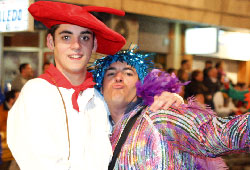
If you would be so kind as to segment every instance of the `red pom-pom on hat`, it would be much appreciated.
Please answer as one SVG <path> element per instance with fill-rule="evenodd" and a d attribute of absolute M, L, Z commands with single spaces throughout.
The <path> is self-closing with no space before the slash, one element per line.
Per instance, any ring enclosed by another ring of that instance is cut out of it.
<path fill-rule="evenodd" d="M 31 4 L 28 10 L 35 19 L 43 23 L 46 27 L 51 28 L 51 26 L 59 24 L 72 24 L 91 29 L 94 32 L 97 39 L 98 49 L 97 47 L 97 52 L 105 54 L 112 55 L 116 53 L 121 50 L 121 48 L 125 45 L 126 41 L 124 37 L 118 33 L 109 28 L 102 22 L 95 17 L 89 12 L 104 12 L 122 16 L 126 15 L 124 11 L 118 10 L 111 8 L 106 7 L 88 6 L 81 7 L 76 5 L 58 2 L 46 1 L 38 1 L 32 4 Z"/>

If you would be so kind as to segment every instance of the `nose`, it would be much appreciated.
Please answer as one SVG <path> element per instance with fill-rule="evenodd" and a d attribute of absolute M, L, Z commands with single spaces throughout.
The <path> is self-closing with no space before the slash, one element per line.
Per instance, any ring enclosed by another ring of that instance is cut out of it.
<path fill-rule="evenodd" d="M 123 76 L 121 72 L 118 72 L 115 77 L 115 81 L 118 82 L 123 82 Z"/>
<path fill-rule="evenodd" d="M 74 50 L 79 50 L 81 46 L 81 45 L 78 39 L 74 39 L 76 40 L 73 40 L 71 44 L 71 48 Z"/>

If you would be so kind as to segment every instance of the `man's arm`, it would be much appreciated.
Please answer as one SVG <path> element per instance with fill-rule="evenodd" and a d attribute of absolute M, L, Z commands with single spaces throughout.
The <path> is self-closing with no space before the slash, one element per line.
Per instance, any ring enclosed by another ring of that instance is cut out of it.
<path fill-rule="evenodd" d="M 236 117 L 222 118 L 217 117 L 207 110 L 201 107 L 196 106 L 192 103 L 184 107 L 170 107 L 168 111 L 164 111 L 162 110 L 158 112 L 149 114 L 155 125 L 166 142 L 170 142 L 179 149 L 190 153 L 205 156 L 213 157 L 218 156 L 224 153 L 239 151 L 249 151 L 249 128 L 247 124 L 249 115 L 250 113 Z"/>
<path fill-rule="evenodd" d="M 69 169 L 69 164 L 66 159 L 59 160 L 60 155 L 55 151 L 57 146 L 61 146 L 60 142 L 56 141 L 57 138 L 52 136 L 53 135 L 50 123 L 54 120 L 53 115 L 49 115 L 49 113 L 57 114 L 51 110 L 49 104 L 49 103 L 45 101 L 53 96 L 43 97 L 47 95 L 44 90 L 40 86 L 35 88 L 33 83 L 31 82 L 26 83 L 13 107 L 9 112 L 8 116 L 7 129 L 7 143 L 11 151 L 13 156 L 22 170 L 60 170 L 64 170 Z M 66 150 L 67 149 L 67 145 L 65 145 Z M 61 150 L 62 154 L 65 152 Z M 61 133 L 59 130 L 57 133 Z"/>

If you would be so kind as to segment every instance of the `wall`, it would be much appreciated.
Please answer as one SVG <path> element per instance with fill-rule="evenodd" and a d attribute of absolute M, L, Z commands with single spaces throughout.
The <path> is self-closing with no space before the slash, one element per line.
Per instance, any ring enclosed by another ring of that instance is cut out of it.
<path fill-rule="evenodd" d="M 166 53 L 165 54 L 169 52 L 169 40 L 168 36 L 169 32 L 169 24 L 166 20 L 154 17 L 138 16 L 139 26 L 139 44 L 140 50 L 141 50 L 149 52 Z"/>
<path fill-rule="evenodd" d="M 154 16 L 178 20 L 189 21 L 225 27 L 230 27 L 239 28 L 250 29 L 250 1 L 246 0 L 110 0 L 106 1 L 100 0 L 84 0 L 86 1 L 78 0 L 61 0 L 59 1 L 78 4 L 91 5 L 103 6 L 112 7 L 117 9 L 121 9 L 127 12 L 145 15 Z"/>

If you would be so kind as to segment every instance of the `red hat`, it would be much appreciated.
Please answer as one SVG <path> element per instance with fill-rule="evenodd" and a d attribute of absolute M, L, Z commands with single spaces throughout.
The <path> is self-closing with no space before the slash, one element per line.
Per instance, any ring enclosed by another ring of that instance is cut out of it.
<path fill-rule="evenodd" d="M 97 47 L 97 52 L 105 54 L 112 55 L 118 52 L 125 45 L 126 41 L 124 37 L 118 33 L 109 28 L 102 22 L 95 17 L 90 13 L 88 13 L 92 11 L 97 12 L 104 12 L 122 16 L 126 15 L 124 11 L 118 10 L 112 8 L 92 6 L 85 6 L 83 7 L 71 4 L 63 3 L 59 2 L 43 1 L 38 1 L 32 4 L 31 4 L 28 10 L 35 19 L 41 22 L 49 28 L 54 25 L 61 24 L 72 24 L 91 29 L 94 32 L 97 39 L 98 49 Z"/>

